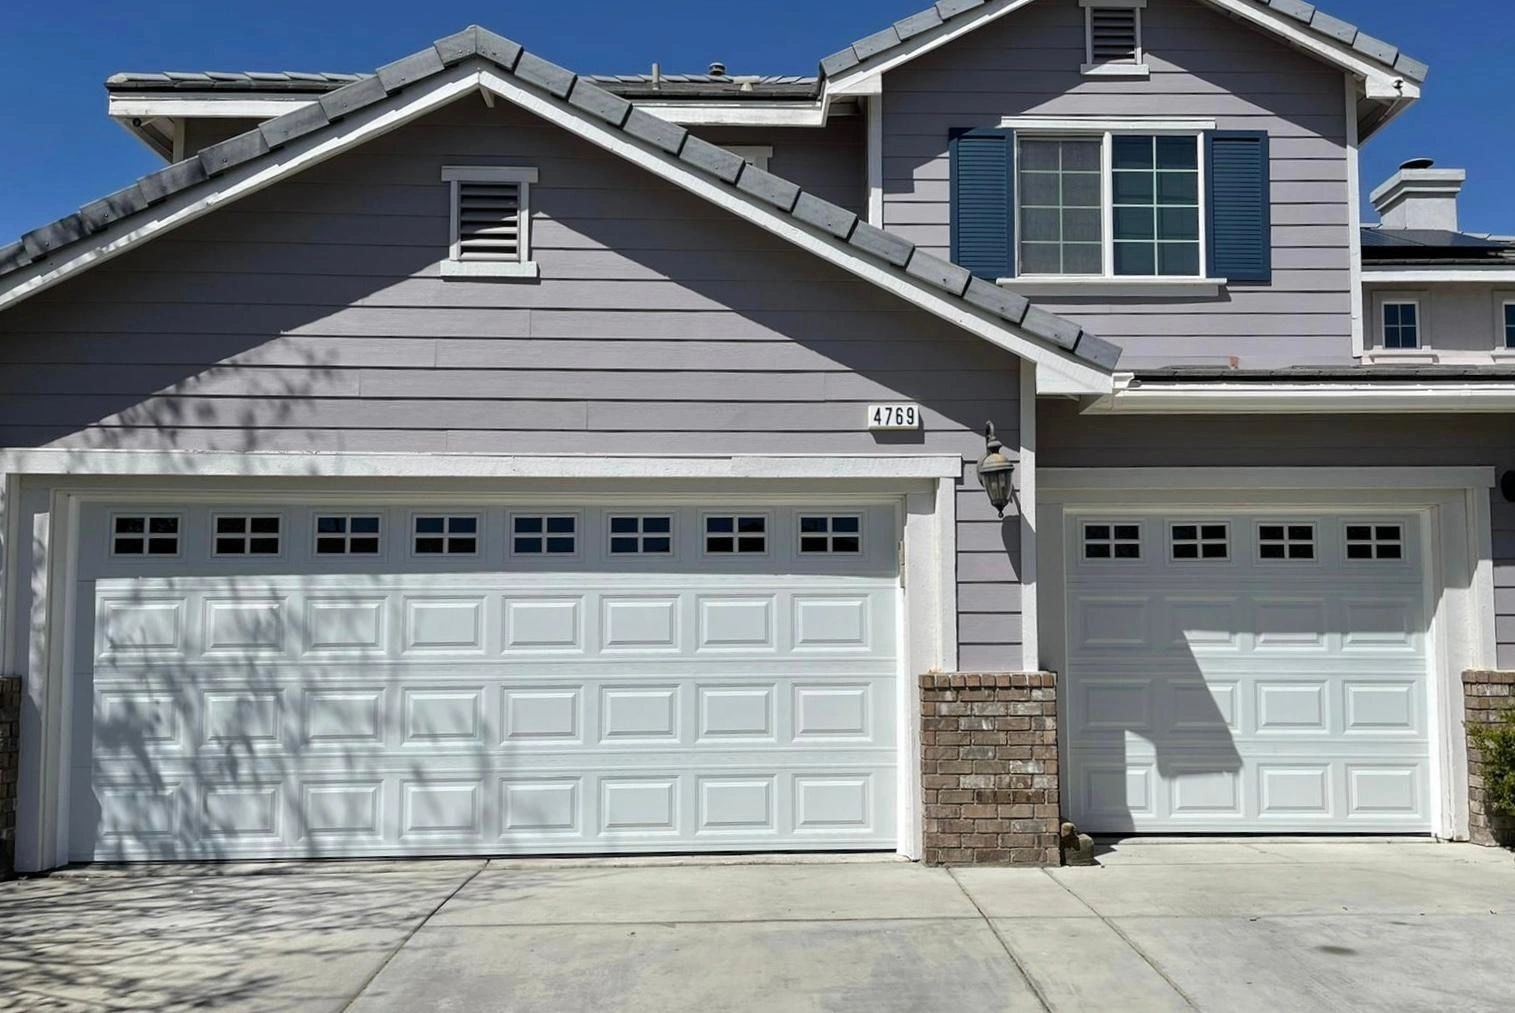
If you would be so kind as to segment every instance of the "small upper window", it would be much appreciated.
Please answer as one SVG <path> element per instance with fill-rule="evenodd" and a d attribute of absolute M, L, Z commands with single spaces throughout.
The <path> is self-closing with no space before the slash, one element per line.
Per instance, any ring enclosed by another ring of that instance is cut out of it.
<path fill-rule="evenodd" d="M 707 554 L 717 555 L 730 554 L 764 554 L 767 550 L 767 517 L 760 515 L 713 515 L 705 517 L 705 550 Z"/>
<path fill-rule="evenodd" d="M 1503 337 L 1503 347 L 1510 349 L 1515 349 L 1515 301 L 1504 303 L 1502 307 Z"/>
<path fill-rule="evenodd" d="M 1388 349 L 1415 349 L 1421 347 L 1421 327 L 1419 303 L 1411 301 L 1389 301 L 1382 304 L 1383 337 L 1383 348 Z"/>
<path fill-rule="evenodd" d="M 214 521 L 214 539 L 213 550 L 215 556 L 275 556 L 280 553 L 282 520 L 278 515 L 217 515 Z"/>
<path fill-rule="evenodd" d="M 418 515 L 413 520 L 413 550 L 416 555 L 476 555 L 478 550 L 479 517 L 475 515 L 450 516 Z"/>
<path fill-rule="evenodd" d="M 530 187 L 539 178 L 536 168 L 488 166 L 449 166 L 442 169 L 442 180 L 450 185 L 451 230 L 449 255 L 440 268 L 443 277 L 504 277 L 535 278 L 539 276 L 539 267 L 531 258 L 530 235 Z"/>
<path fill-rule="evenodd" d="M 1398 524 L 1354 524 L 1346 525 L 1346 558 L 1350 560 L 1399 560 L 1403 558 L 1403 527 Z"/>
<path fill-rule="evenodd" d="M 157 556 L 164 557 L 177 556 L 179 551 L 180 518 L 175 515 L 137 515 L 116 515 L 112 522 L 112 554 L 118 556 Z"/>
<path fill-rule="evenodd" d="M 572 555 L 576 552 L 577 518 L 572 515 L 517 515 L 512 518 L 512 536 L 511 551 L 518 555 Z"/>
<path fill-rule="evenodd" d="M 1112 522 L 1086 523 L 1083 528 L 1083 547 L 1085 560 L 1136 560 L 1141 558 L 1141 529 L 1139 524 Z"/>
<path fill-rule="evenodd" d="M 1082 73 L 1089 75 L 1146 73 L 1142 43 L 1141 16 L 1147 0 L 1079 0 L 1085 12 L 1086 50 Z"/>
<path fill-rule="evenodd" d="M 800 551 L 804 554 L 858 554 L 861 550 L 861 518 L 857 515 L 801 515 L 799 519 L 800 541 Z"/>
<path fill-rule="evenodd" d="M 1290 560 L 1295 561 L 1316 559 L 1316 537 L 1314 523 L 1263 523 L 1258 526 L 1258 555 L 1261 560 L 1270 561 Z"/>
<path fill-rule="evenodd" d="M 1229 557 L 1229 525 L 1225 523 L 1197 523 L 1183 522 L 1170 525 L 1171 558 L 1176 561 L 1226 561 Z"/>
<path fill-rule="evenodd" d="M 670 555 L 672 551 L 672 518 L 667 515 L 640 516 L 634 515 L 610 517 L 610 550 L 613 555 Z"/>
<path fill-rule="evenodd" d="M 316 554 L 321 555 L 378 555 L 380 551 L 381 518 L 376 515 L 319 515 L 316 519 Z"/>

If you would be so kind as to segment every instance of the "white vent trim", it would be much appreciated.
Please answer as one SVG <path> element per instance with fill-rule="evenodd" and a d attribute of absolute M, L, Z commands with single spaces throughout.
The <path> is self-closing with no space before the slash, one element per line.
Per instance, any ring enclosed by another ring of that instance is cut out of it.
<path fill-rule="evenodd" d="M 539 278 L 539 267 L 531 258 L 530 226 L 531 220 L 530 187 L 538 181 L 538 169 L 530 167 L 483 166 L 444 166 L 440 178 L 449 185 L 450 226 L 448 258 L 440 264 L 443 278 Z M 502 210 L 496 206 L 472 211 L 468 208 L 469 200 L 480 200 L 487 204 L 514 204 L 514 235 L 506 236 L 512 225 L 504 220 L 495 226 L 478 218 L 479 213 Z M 485 224 L 499 231 L 499 252 L 492 254 L 483 247 L 498 242 L 487 234 L 480 235 L 475 227 Z"/>
<path fill-rule="evenodd" d="M 1086 60 L 1080 72 L 1088 76 L 1149 77 L 1142 37 L 1142 16 L 1147 0 L 1079 0 L 1085 16 Z"/>

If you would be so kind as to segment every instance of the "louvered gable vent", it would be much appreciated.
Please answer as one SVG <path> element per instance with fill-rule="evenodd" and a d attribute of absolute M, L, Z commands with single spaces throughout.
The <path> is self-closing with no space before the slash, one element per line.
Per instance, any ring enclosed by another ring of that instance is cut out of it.
<path fill-rule="evenodd" d="M 1109 63 L 1114 62 L 1135 63 L 1138 59 L 1137 9 L 1133 8 L 1090 8 L 1090 63 Z"/>
<path fill-rule="evenodd" d="M 538 278 L 541 272 L 531 258 L 531 188 L 539 176 L 536 168 L 493 166 L 447 166 L 442 169 L 442 180 L 449 185 L 451 232 L 448 256 L 441 264 L 441 276 L 466 278 L 495 277 Z"/>
<path fill-rule="evenodd" d="M 521 184 L 514 182 L 477 182 L 459 181 L 457 260 L 466 261 L 521 261 Z"/>

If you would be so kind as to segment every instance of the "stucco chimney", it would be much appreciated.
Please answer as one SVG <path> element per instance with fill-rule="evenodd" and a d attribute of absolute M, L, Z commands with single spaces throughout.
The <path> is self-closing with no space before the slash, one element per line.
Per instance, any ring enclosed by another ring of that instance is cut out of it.
<path fill-rule="evenodd" d="M 1396 174 L 1372 192 L 1371 201 L 1386 228 L 1458 231 L 1458 197 L 1466 179 L 1466 171 L 1459 169 L 1436 169 L 1431 159 L 1419 158 L 1404 163 Z"/>

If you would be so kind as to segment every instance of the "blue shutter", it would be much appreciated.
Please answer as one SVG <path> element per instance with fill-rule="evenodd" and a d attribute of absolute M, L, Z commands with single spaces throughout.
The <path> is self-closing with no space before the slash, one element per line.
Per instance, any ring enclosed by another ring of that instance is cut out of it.
<path fill-rule="evenodd" d="M 951 260 L 977 276 L 991 280 L 1015 274 L 1014 203 L 1014 131 L 998 129 L 974 129 L 955 134 L 951 141 Z"/>
<path fill-rule="evenodd" d="M 1262 131 L 1215 131 L 1207 134 L 1208 259 L 1210 276 L 1235 282 L 1270 283 L 1272 279 L 1271 233 L 1271 207 L 1268 135 Z"/>

